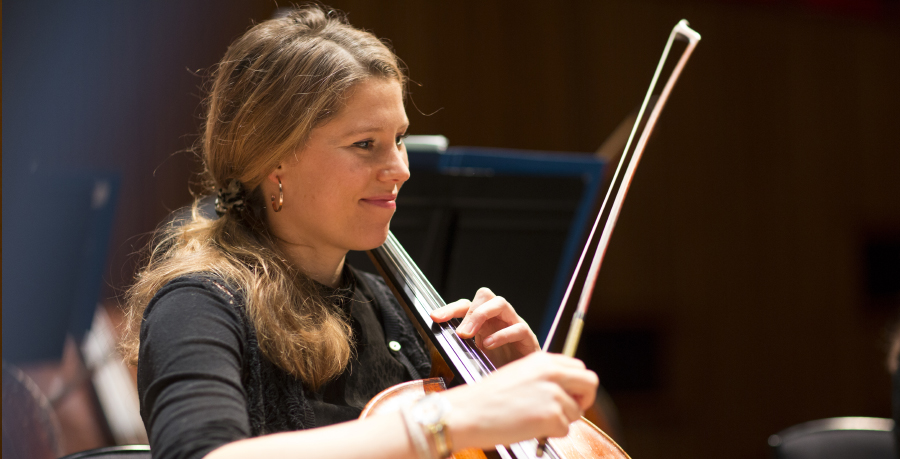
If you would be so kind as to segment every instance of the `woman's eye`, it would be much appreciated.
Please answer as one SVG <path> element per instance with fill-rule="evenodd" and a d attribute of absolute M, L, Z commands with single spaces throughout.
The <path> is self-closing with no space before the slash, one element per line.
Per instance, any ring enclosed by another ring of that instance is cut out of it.
<path fill-rule="evenodd" d="M 352 144 L 356 147 L 364 149 L 369 149 L 371 146 L 372 141 L 370 140 L 365 140 L 367 141 L 362 141 Z"/>
<path fill-rule="evenodd" d="M 409 134 L 402 134 L 396 138 L 396 143 L 398 146 L 402 144 L 404 139 L 409 136 L 407 135 Z"/>

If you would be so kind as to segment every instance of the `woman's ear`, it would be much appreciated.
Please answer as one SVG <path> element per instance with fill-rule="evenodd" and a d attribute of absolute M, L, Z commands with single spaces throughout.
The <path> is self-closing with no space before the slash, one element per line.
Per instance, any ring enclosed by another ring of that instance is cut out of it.
<path fill-rule="evenodd" d="M 279 179 L 278 178 L 283 172 L 283 168 L 282 164 L 279 164 L 267 177 L 267 178 L 270 182 L 274 184 L 278 184 L 279 183 Z"/>

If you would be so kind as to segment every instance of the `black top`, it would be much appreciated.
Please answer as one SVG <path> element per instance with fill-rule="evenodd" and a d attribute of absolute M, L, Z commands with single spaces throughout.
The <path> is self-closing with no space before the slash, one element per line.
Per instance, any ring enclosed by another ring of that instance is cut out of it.
<path fill-rule="evenodd" d="M 252 323 L 247 319 L 242 295 L 219 278 L 206 274 L 195 274 L 175 279 L 160 290 L 145 310 L 142 327 L 138 371 L 138 386 L 142 414 L 155 458 L 200 458 L 217 447 L 235 440 L 275 432 L 315 427 L 356 419 L 367 402 L 380 391 L 398 383 L 427 376 L 431 365 L 414 329 L 384 283 L 373 275 L 348 269 L 344 274 L 349 280 L 346 288 L 326 291 L 326 298 L 335 298 L 335 306 L 349 315 L 354 337 L 354 350 L 349 365 L 338 378 L 313 391 L 261 355 Z"/>

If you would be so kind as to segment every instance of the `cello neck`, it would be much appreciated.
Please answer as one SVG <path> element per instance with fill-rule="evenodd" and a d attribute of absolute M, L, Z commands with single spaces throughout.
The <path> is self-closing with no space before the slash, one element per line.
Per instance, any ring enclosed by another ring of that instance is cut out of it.
<path fill-rule="evenodd" d="M 473 339 L 462 339 L 456 333 L 456 328 L 460 322 L 457 318 L 444 323 L 435 323 L 430 316 L 431 312 L 446 305 L 440 295 L 427 279 L 391 232 L 383 245 L 367 252 L 374 264 L 423 337 L 431 343 L 450 368 L 454 377 L 454 382 L 462 381 L 469 384 L 479 381 L 496 369 L 490 361 L 476 345 Z"/>

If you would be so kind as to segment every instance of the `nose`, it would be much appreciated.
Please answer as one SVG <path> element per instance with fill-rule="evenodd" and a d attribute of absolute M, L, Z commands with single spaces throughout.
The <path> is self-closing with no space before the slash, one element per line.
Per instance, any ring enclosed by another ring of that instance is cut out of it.
<path fill-rule="evenodd" d="M 407 154 L 405 145 L 393 145 L 378 173 L 378 180 L 386 182 L 394 182 L 401 185 L 410 178 L 410 174 Z"/>

